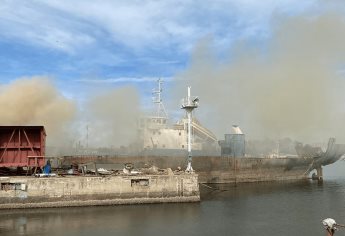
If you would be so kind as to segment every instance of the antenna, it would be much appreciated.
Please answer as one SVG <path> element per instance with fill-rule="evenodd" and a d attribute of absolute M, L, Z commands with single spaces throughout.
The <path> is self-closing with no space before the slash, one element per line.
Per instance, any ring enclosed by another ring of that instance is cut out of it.
<path fill-rule="evenodd" d="M 89 137 L 89 127 L 87 124 L 86 129 L 86 133 L 87 131 L 86 136 L 86 148 L 88 148 L 89 140 L 88 141 Z"/>
<path fill-rule="evenodd" d="M 191 140 L 191 130 L 192 112 L 193 110 L 198 107 L 199 99 L 198 97 L 191 97 L 191 93 L 190 91 L 191 87 L 189 86 L 187 90 L 188 90 L 187 98 L 183 99 L 182 101 L 182 105 L 181 109 L 182 109 L 186 110 L 188 119 L 188 163 L 186 171 L 189 172 L 193 172 L 192 163 L 192 159 Z"/>
<path fill-rule="evenodd" d="M 162 93 L 162 86 L 163 80 L 159 78 L 157 81 L 158 85 L 158 88 L 152 90 L 153 98 L 153 103 L 156 104 L 156 116 L 158 117 L 162 117 L 167 119 L 168 117 L 163 103 L 161 95 Z"/>

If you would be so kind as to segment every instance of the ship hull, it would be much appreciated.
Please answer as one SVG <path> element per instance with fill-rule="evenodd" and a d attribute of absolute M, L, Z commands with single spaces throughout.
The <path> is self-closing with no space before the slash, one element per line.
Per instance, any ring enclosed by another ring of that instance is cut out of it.
<path fill-rule="evenodd" d="M 249 182 L 272 181 L 299 180 L 308 178 L 311 169 L 312 159 L 308 158 L 249 158 L 244 157 L 240 158 L 213 156 L 202 156 L 193 158 L 192 167 L 199 176 L 199 183 L 234 183 Z M 144 156 L 122 157 L 118 156 L 112 157 L 82 157 L 72 156 L 63 158 L 63 164 L 66 165 L 87 163 L 110 164 L 115 165 L 119 168 L 123 168 L 125 163 L 133 163 L 135 168 L 141 168 L 153 165 L 159 168 L 170 168 L 175 171 L 180 167 L 183 171 L 187 163 L 185 157 Z"/>

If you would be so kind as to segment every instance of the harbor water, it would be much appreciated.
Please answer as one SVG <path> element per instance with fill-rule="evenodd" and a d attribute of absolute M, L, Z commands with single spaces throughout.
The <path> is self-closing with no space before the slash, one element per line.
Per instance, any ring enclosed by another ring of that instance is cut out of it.
<path fill-rule="evenodd" d="M 338 175 L 337 177 L 329 177 L 321 183 L 313 181 L 307 181 L 291 183 L 262 183 L 231 185 L 216 185 L 214 190 L 201 185 L 202 195 L 202 202 L 198 203 L 168 204 L 155 204 L 118 206 L 59 208 L 16 210 L 0 210 L 0 236 L 15 235 L 43 235 L 98 236 L 121 235 L 138 235 L 142 236 L 163 235 L 252 235 L 258 236 L 277 235 L 325 235 L 321 221 L 328 217 L 334 218 L 339 223 L 345 223 L 345 176 Z M 341 229 L 336 235 L 345 235 L 345 229 Z"/>

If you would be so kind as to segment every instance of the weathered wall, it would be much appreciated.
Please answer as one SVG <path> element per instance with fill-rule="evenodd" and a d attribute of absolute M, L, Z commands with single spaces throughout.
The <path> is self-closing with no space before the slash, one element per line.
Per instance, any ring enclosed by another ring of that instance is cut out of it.
<path fill-rule="evenodd" d="M 45 178 L 23 177 L 6 177 L 0 178 L 1 189 L 0 192 L 0 208 L 46 207 L 68 206 L 91 205 L 127 204 L 146 203 L 173 202 L 179 202 L 200 201 L 198 182 L 198 176 L 194 174 L 184 174 L 182 175 L 151 175 L 129 176 L 88 177 L 55 177 Z"/>

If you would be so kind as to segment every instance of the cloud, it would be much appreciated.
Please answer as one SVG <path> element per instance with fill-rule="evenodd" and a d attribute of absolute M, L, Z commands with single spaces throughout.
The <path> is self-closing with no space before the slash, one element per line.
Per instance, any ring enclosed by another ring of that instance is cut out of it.
<path fill-rule="evenodd" d="M 309 7 L 315 1 L 307 1 L 303 4 L 298 1 L 267 1 L 259 4 L 255 1 L 205 1 L 201 4 L 191 0 L 178 2 L 170 0 L 164 1 L 102 1 L 102 4 L 91 0 L 83 1 L 32 1 L 28 2 L 16 1 L 4 1 L 0 10 L 0 35 L 9 39 L 16 38 L 36 44 L 71 53 L 84 50 L 86 46 L 108 41 L 116 45 L 126 47 L 135 52 L 169 49 L 176 52 L 189 53 L 196 41 L 208 35 L 212 35 L 217 45 L 229 47 L 230 43 L 237 37 L 263 34 L 268 28 L 268 22 L 274 12 L 292 12 Z"/>
<path fill-rule="evenodd" d="M 133 77 L 123 77 L 121 78 L 100 79 L 80 79 L 76 81 L 80 82 L 89 83 L 106 84 L 111 83 L 140 83 L 157 81 L 158 78 L 156 77 L 139 77 L 141 78 Z M 172 79 L 171 77 L 161 77 L 164 81 L 168 81 Z"/>
<path fill-rule="evenodd" d="M 0 10 L 0 17 L 1 21 L 0 25 L 2 40 L 19 40 L 23 43 L 26 42 L 37 46 L 49 48 L 68 53 L 74 53 L 82 45 L 87 45 L 93 43 L 95 39 L 87 30 L 87 25 L 81 21 L 76 21 L 73 16 L 64 14 L 56 9 L 50 8 L 49 6 L 35 2 L 26 2 L 6 1 L 2 3 L 2 7 Z"/>
<path fill-rule="evenodd" d="M 147 0 L 137 1 L 120 0 L 116 1 L 105 0 L 100 2 L 91 0 L 75 1 L 52 0 L 48 1 L 39 0 L 35 1 L 3 0 L 0 5 L 0 60 L 2 67 L 1 81 L 9 81 L 24 75 L 47 74 L 57 78 L 60 89 L 69 97 L 79 99 L 81 104 L 88 96 L 88 91 L 80 87 L 92 88 L 97 84 L 115 87 L 127 83 L 139 83 L 140 94 L 150 86 L 152 81 L 161 76 L 167 79 L 174 77 L 173 81 L 179 81 L 174 75 L 189 65 L 189 58 L 196 44 L 204 40 L 212 40 L 211 51 L 217 59 L 222 56 L 224 60 L 233 59 L 232 48 L 238 47 L 238 41 L 248 41 L 255 46 L 264 46 L 258 50 L 266 51 L 270 46 L 272 33 L 279 26 L 277 22 L 287 17 L 302 15 L 309 11 L 319 12 L 326 5 L 324 1 L 308 0 L 302 2 L 298 0 L 288 0 L 276 1 L 272 0 L 258 1 L 253 0 L 205 1 L 201 3 L 193 0 L 179 1 L 172 0 L 160 1 Z M 172 100 L 174 110 L 176 105 Z"/>
<path fill-rule="evenodd" d="M 255 44 L 270 37 L 272 15 L 277 14 L 287 15 L 302 12 L 311 8 L 316 1 L 309 0 L 302 3 L 296 0 L 276 1 L 271 0 L 258 2 L 246 0 L 236 1 L 214 1 L 210 0 L 200 3 L 193 0 L 179 1 L 170 0 L 162 1 L 147 0 L 139 1 L 114 1 L 106 0 L 102 1 L 82 0 L 71 1 L 57 0 L 46 1 L 40 0 L 35 1 L 3 0 L 0 6 L 0 60 L 3 70 L 0 79 L 15 78 L 23 76 L 40 74 L 51 75 L 66 83 L 65 90 L 69 87 L 67 83 L 71 80 L 82 80 L 86 82 L 84 78 L 112 78 L 101 82 L 117 84 L 116 78 L 132 77 L 138 78 L 156 76 L 172 77 L 179 71 L 185 69 L 189 62 L 189 56 L 196 43 L 205 38 L 212 38 L 214 51 L 221 56 L 226 54 L 237 40 L 251 38 Z"/>

